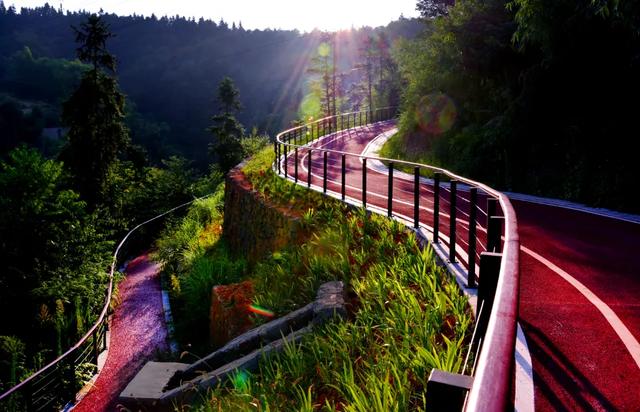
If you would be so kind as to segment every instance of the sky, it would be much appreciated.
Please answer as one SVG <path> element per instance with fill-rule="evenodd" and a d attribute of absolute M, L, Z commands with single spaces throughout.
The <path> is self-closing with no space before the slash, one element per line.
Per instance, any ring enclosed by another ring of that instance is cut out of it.
<path fill-rule="evenodd" d="M 197 18 L 204 17 L 218 22 L 222 17 L 228 24 L 242 22 L 244 29 L 297 29 L 301 31 L 310 31 L 316 28 L 323 30 L 347 29 L 352 27 L 370 26 L 374 27 L 386 24 L 402 15 L 406 17 L 417 17 L 419 13 L 415 11 L 416 0 L 319 0 L 315 1 L 301 0 L 144 0 L 49 0 L 49 4 L 57 9 L 61 3 L 64 10 L 75 10 L 98 11 L 102 8 L 106 12 L 122 15 L 138 14 L 147 15 L 155 14 L 159 17 L 165 15 L 172 16 L 178 15 Z M 46 0 L 3 0 L 6 6 L 15 5 L 18 10 L 22 7 L 42 6 Z"/>

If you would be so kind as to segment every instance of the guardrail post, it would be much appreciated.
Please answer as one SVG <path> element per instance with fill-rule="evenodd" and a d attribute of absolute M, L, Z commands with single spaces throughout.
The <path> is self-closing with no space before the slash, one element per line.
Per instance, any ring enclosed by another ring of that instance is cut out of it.
<path fill-rule="evenodd" d="M 419 215 L 420 193 L 420 167 L 415 167 L 414 170 L 414 228 L 419 229 Z"/>
<path fill-rule="evenodd" d="M 307 186 L 309 189 L 311 185 L 312 173 L 312 149 L 309 149 L 308 156 L 308 162 L 307 181 Z"/>
<path fill-rule="evenodd" d="M 487 200 L 487 211 L 486 218 L 485 227 L 488 228 L 490 219 L 491 216 L 495 216 L 496 215 L 497 205 L 497 199 L 492 197 L 488 197 Z"/>
<path fill-rule="evenodd" d="M 440 202 L 440 173 L 437 171 L 434 175 L 434 191 L 433 189 L 434 197 L 434 215 L 433 222 L 434 220 L 433 229 L 433 243 L 439 243 L 439 212 L 440 206 L 439 208 Z"/>
<path fill-rule="evenodd" d="M 502 254 L 490 252 L 482 252 L 480 256 L 480 267 L 477 306 L 478 310 L 482 304 L 482 312 L 477 321 L 477 327 L 475 335 L 477 339 L 483 337 L 487 327 L 492 308 L 495 293 L 497 286 L 502 258 Z"/>
<path fill-rule="evenodd" d="M 363 207 L 366 208 L 367 200 L 367 194 L 366 196 L 367 188 L 367 158 L 363 158 L 362 161 L 362 199 Z"/>
<path fill-rule="evenodd" d="M 341 113 L 341 115 L 339 115 L 340 125 L 340 130 L 344 130 L 344 117 Z"/>
<path fill-rule="evenodd" d="M 64 398 L 70 399 L 75 396 L 76 391 L 75 362 L 75 358 L 76 354 L 74 350 L 68 354 L 66 377 L 68 382 L 68 387 L 64 389 L 68 391 Z"/>
<path fill-rule="evenodd" d="M 25 408 L 27 412 L 30 412 L 34 410 L 33 405 L 33 392 L 34 394 L 33 386 L 33 382 L 34 381 L 30 380 L 25 384 L 24 394 L 25 404 Z"/>
<path fill-rule="evenodd" d="M 476 260 L 476 245 L 477 237 L 476 239 L 477 223 L 477 188 L 470 188 L 470 203 L 469 222 L 468 245 L 468 267 L 467 288 L 473 288 L 477 287 L 475 272 Z"/>
<path fill-rule="evenodd" d="M 295 147 L 294 158 L 294 163 L 295 161 L 294 168 L 294 180 L 296 184 L 298 181 L 298 147 Z"/>
<path fill-rule="evenodd" d="M 499 252 L 501 244 L 502 224 L 505 219 L 501 216 L 490 216 L 488 221 L 487 234 L 487 251 L 492 252 Z"/>
<path fill-rule="evenodd" d="M 467 394 L 471 387 L 473 382 L 473 377 L 464 375 L 447 372 L 436 369 L 432 369 L 427 384 L 426 412 L 438 412 L 461 411 L 463 408 Z"/>
<path fill-rule="evenodd" d="M 104 328 L 102 336 L 103 343 L 102 341 L 102 347 L 103 349 L 107 349 L 107 334 L 109 330 L 109 322 L 106 320 L 103 321 Z"/>
<path fill-rule="evenodd" d="M 288 153 L 288 147 L 285 143 L 284 148 L 284 173 L 285 179 L 287 178 L 288 174 L 288 163 L 287 159 Z"/>
<path fill-rule="evenodd" d="M 342 201 L 344 201 L 346 197 L 346 184 L 345 180 L 346 176 L 346 155 L 342 154 L 341 176 L 342 178 L 341 189 Z"/>
<path fill-rule="evenodd" d="M 449 239 L 450 237 L 449 246 L 449 260 L 452 264 L 456 261 L 455 252 L 456 241 L 457 209 L 456 203 L 457 203 L 457 180 L 450 180 L 450 222 Z"/>
<path fill-rule="evenodd" d="M 388 217 L 392 217 L 393 209 L 393 176 L 394 164 L 393 162 L 389 162 L 388 173 Z"/>
<path fill-rule="evenodd" d="M 325 193 L 326 195 L 327 189 L 327 166 L 328 154 L 325 150 L 324 152 L 323 161 L 323 193 Z"/>
<path fill-rule="evenodd" d="M 97 327 L 94 332 L 93 335 L 93 353 L 95 361 L 96 366 L 96 368 L 98 364 L 99 352 L 100 354 L 99 347 L 99 327 Z"/>
<path fill-rule="evenodd" d="M 278 175 L 279 174 L 281 173 L 280 154 L 279 152 L 280 148 L 280 144 L 277 141 L 277 137 L 275 143 L 274 141 L 275 149 L 275 154 L 277 166 Z"/>
<path fill-rule="evenodd" d="M 362 126 L 362 111 L 360 111 L 359 114 L 359 126 Z"/>

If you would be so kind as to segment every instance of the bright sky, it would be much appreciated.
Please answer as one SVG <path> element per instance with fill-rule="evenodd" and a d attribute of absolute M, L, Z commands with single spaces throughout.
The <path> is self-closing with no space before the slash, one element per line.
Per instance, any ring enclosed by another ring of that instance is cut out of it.
<path fill-rule="evenodd" d="M 419 15 L 415 10 L 416 0 L 320 0 L 316 1 L 302 0 L 130 0 L 48 0 L 51 6 L 58 8 L 61 3 L 64 10 L 77 10 L 98 11 L 101 7 L 106 12 L 122 15 L 136 14 L 161 16 L 166 15 L 170 16 L 203 17 L 218 21 L 222 18 L 229 23 L 241 21 L 245 29 L 261 29 L 265 28 L 298 29 L 302 31 L 310 31 L 316 28 L 323 30 L 346 29 L 352 27 L 385 25 L 389 22 L 396 19 L 402 14 L 406 17 L 415 17 Z M 22 7 L 42 6 L 46 0 L 3 0 L 6 6 L 13 4 L 18 10 Z"/>

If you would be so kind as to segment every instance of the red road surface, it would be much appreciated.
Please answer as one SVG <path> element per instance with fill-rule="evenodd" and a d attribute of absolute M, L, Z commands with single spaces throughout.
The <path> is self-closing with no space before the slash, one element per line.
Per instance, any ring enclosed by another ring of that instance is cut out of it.
<path fill-rule="evenodd" d="M 110 345 L 107 360 L 94 386 L 73 410 L 93 412 L 118 410 L 116 401 L 120 393 L 145 363 L 159 350 L 167 350 L 167 334 L 163 314 L 162 300 L 159 276 L 159 265 L 150 261 L 148 255 L 144 254 L 131 261 L 127 270 L 127 277 L 119 286 L 120 305 L 116 308 L 111 324 Z"/>
<path fill-rule="evenodd" d="M 518 217 L 521 247 L 520 323 L 525 333 L 532 359 L 535 409 L 542 411 L 573 410 L 640 411 L 640 365 L 636 362 L 640 357 L 639 348 L 624 344 L 614 328 L 627 327 L 636 342 L 640 339 L 640 260 L 637 255 L 640 244 L 640 225 L 568 209 L 525 202 L 512 201 Z M 322 187 L 324 166 L 321 149 L 325 148 L 360 154 L 374 137 L 394 126 L 392 122 L 382 122 L 366 127 L 342 132 L 313 144 L 318 150 L 312 152 L 311 184 Z M 388 175 L 369 169 L 367 173 L 367 204 L 387 210 Z M 393 184 L 393 213 L 413 218 L 413 182 L 396 177 Z M 356 156 L 346 156 L 346 196 L 362 200 L 362 163 Z M 459 207 L 456 238 L 461 247 L 456 249 L 458 259 L 466 263 L 464 252 L 468 235 L 466 222 L 469 210 L 468 193 L 462 190 L 456 200 Z M 553 265 L 578 281 L 612 310 L 621 322 L 608 321 L 598 308 L 576 288 L 552 269 Z M 327 159 L 327 190 L 341 193 L 341 155 L 329 153 Z M 421 222 L 432 227 L 433 187 L 423 184 L 420 189 Z M 443 186 L 440 201 L 441 209 L 440 232 L 449 234 L 449 190 Z M 308 149 L 300 149 L 298 153 L 298 179 L 307 182 Z M 479 225 L 485 227 L 485 199 L 480 192 L 478 213 Z M 293 153 L 287 163 L 289 177 L 296 171 Z M 478 253 L 482 251 L 487 239 L 480 227 Z M 538 259 L 526 250 L 532 251 L 544 260 Z"/>

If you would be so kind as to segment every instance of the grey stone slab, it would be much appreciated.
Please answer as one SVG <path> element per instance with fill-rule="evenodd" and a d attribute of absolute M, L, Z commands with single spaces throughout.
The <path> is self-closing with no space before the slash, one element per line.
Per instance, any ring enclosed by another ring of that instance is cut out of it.
<path fill-rule="evenodd" d="M 317 293 L 317 297 L 314 303 L 314 316 L 313 320 L 314 324 L 321 324 L 331 319 L 336 316 L 343 318 L 347 315 L 345 303 L 344 288 L 344 283 L 341 281 L 333 281 L 322 284 Z"/>
<path fill-rule="evenodd" d="M 156 362 L 150 361 L 142 369 L 126 387 L 120 394 L 119 400 L 126 404 L 135 404 L 139 402 L 147 404 L 159 400 L 163 393 L 163 389 L 171 377 L 178 371 L 184 370 L 189 364 L 169 362 Z"/>
<path fill-rule="evenodd" d="M 312 330 L 312 326 L 307 326 L 290 334 L 285 337 L 272 342 L 262 347 L 211 372 L 202 375 L 197 378 L 183 384 L 179 387 L 166 391 L 160 399 L 160 403 L 164 405 L 170 405 L 186 402 L 198 392 L 202 393 L 208 389 L 213 388 L 222 382 L 224 382 L 235 373 L 241 371 L 252 372 L 258 369 L 259 361 L 264 357 L 268 356 L 272 353 L 282 351 L 287 343 L 299 342 L 301 338 Z"/>
<path fill-rule="evenodd" d="M 216 369 L 223 365 L 251 352 L 265 345 L 307 325 L 311 320 L 312 312 L 314 307 L 313 304 L 309 304 L 280 318 L 274 320 L 253 329 L 235 338 L 219 349 L 209 355 L 194 363 L 184 370 L 176 374 L 169 383 L 168 388 L 178 386 L 180 382 L 190 380 L 202 374 Z"/>

